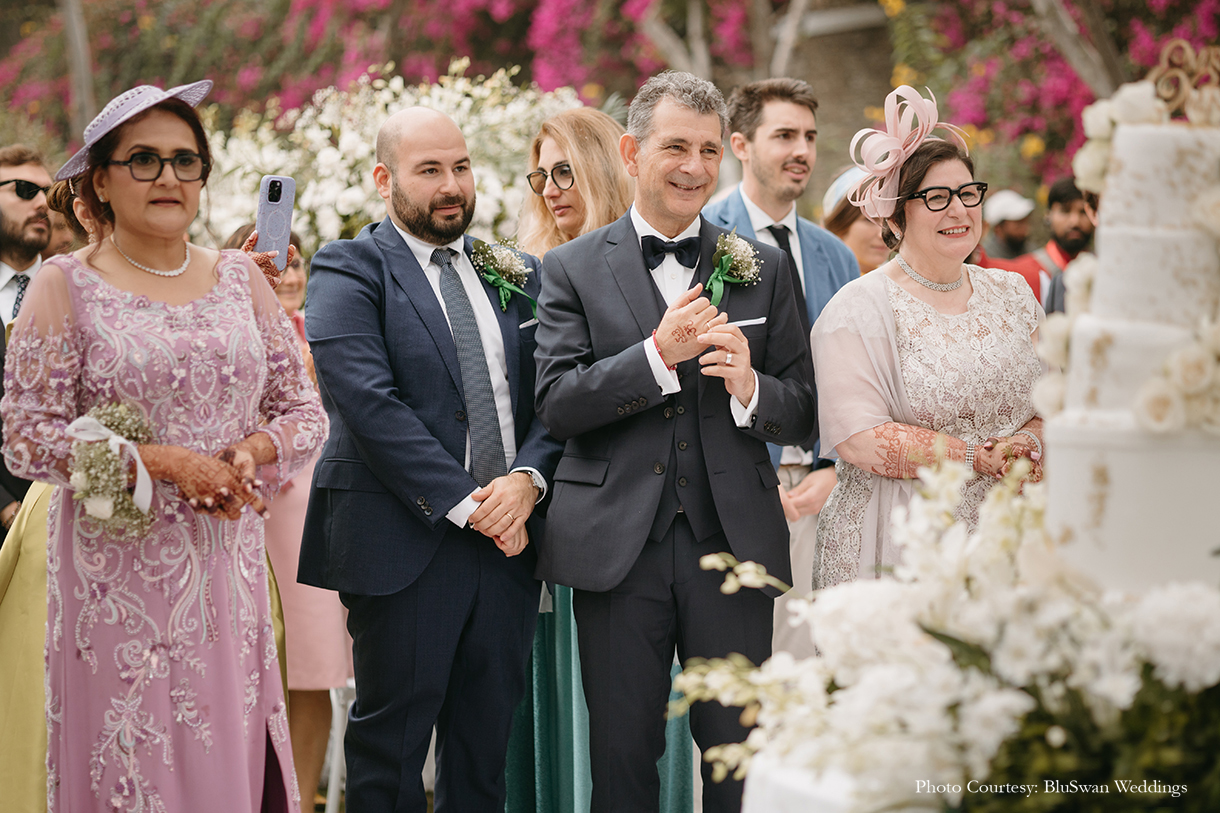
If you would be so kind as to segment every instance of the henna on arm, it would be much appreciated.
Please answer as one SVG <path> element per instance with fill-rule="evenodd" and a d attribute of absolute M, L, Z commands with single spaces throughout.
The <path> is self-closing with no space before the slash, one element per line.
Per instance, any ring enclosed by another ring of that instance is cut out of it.
<path fill-rule="evenodd" d="M 837 447 L 839 454 L 850 463 L 880 476 L 898 479 L 913 479 L 919 467 L 935 464 L 938 444 L 943 444 L 944 456 L 950 460 L 965 462 L 966 442 L 930 429 L 896 422 L 888 422 L 852 436 Z"/>

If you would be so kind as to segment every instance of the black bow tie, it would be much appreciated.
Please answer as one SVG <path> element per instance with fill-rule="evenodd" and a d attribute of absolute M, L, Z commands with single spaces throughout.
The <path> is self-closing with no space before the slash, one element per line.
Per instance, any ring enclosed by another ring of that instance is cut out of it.
<path fill-rule="evenodd" d="M 689 237 L 675 242 L 669 242 L 653 235 L 646 235 L 641 238 L 641 244 L 644 257 L 647 266 L 650 271 L 658 267 L 663 261 L 666 254 L 674 254 L 679 263 L 684 267 L 690 269 L 695 269 L 698 263 L 700 248 L 700 238 L 696 236 Z"/>

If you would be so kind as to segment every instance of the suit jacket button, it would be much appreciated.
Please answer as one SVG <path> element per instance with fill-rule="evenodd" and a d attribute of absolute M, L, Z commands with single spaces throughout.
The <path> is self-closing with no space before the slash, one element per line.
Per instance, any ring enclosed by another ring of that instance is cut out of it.
<path fill-rule="evenodd" d="M 434 510 L 429 507 L 425 507 L 423 510 L 424 515 L 427 516 L 431 516 Z"/>
<path fill-rule="evenodd" d="M 689 444 L 685 441 L 679 441 L 678 446 L 679 450 L 686 450 Z"/>
<path fill-rule="evenodd" d="M 455 413 L 455 417 L 457 421 L 462 422 L 466 420 L 466 413 L 460 410 Z"/>
<path fill-rule="evenodd" d="M 617 408 L 617 411 L 620 416 L 621 415 L 625 414 L 625 408 L 621 406 Z"/>
<path fill-rule="evenodd" d="M 427 502 L 425 498 L 421 496 L 417 500 L 417 505 L 422 506 L 420 507 L 426 506 Z"/>
<path fill-rule="evenodd" d="M 665 471 L 665 466 L 659 462 L 654 464 L 654 472 L 659 475 L 663 474 Z"/>
<path fill-rule="evenodd" d="M 639 408 L 641 403 L 637 400 L 630 403 L 633 410 Z"/>
<path fill-rule="evenodd" d="M 679 486 L 683 487 L 687 485 L 687 479 L 684 477 L 680 478 L 679 477 L 678 484 Z"/>
<path fill-rule="evenodd" d="M 676 410 L 677 414 L 681 415 L 685 413 L 685 408 L 682 406 L 678 406 Z"/>
<path fill-rule="evenodd" d="M 670 407 L 666 407 L 664 411 L 664 418 L 669 419 L 673 418 L 674 414 L 674 410 Z"/>
<path fill-rule="evenodd" d="M 645 406 L 647 405 L 647 401 L 646 397 L 642 397 L 638 400 L 641 406 Z"/>

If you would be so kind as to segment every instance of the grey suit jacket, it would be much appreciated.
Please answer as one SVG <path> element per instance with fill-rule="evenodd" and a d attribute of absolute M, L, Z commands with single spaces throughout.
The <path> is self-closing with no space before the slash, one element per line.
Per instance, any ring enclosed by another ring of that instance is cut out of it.
<path fill-rule="evenodd" d="M 673 442 L 672 400 L 662 397 L 643 349 L 664 314 L 629 216 L 549 252 L 545 258 L 537 335 L 537 415 L 550 434 L 567 444 L 556 471 L 546 531 L 539 547 L 539 577 L 580 589 L 605 592 L 621 582 L 637 558 L 659 507 L 664 479 L 656 469 L 669 459 Z M 719 307 L 732 321 L 761 320 L 741 328 L 749 343 L 752 364 L 758 374 L 758 407 L 754 424 L 745 430 L 736 426 L 722 379 L 700 375 L 686 375 L 682 387 L 698 387 L 699 433 L 717 512 L 731 550 L 738 559 L 759 561 L 780 579 L 790 580 L 789 535 L 777 492 L 778 479 L 769 459 L 766 443 L 796 444 L 811 435 L 815 419 L 812 370 L 793 296 L 786 257 L 781 250 L 755 243 L 763 272 L 757 285 L 728 285 Z M 707 284 L 719 228 L 701 221 L 701 256 L 694 280 Z"/>

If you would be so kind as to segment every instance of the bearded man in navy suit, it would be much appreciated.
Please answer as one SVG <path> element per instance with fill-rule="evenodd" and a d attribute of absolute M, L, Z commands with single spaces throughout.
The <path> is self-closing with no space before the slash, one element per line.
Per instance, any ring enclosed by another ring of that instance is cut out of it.
<path fill-rule="evenodd" d="M 436 811 L 504 810 L 506 750 L 514 708 L 524 694 L 541 586 L 533 574 L 541 525 L 535 507 L 544 498 L 561 449 L 535 418 L 532 297 L 540 290 L 536 259 L 517 254 L 500 261 L 503 268 L 474 268 L 471 238 L 463 234 L 473 215 L 476 193 L 466 143 L 453 120 L 433 110 L 413 108 L 392 115 L 379 131 L 374 179 L 389 215 L 354 238 L 327 244 L 313 259 L 305 323 L 332 432 L 315 470 L 299 569 L 301 582 L 340 591 L 354 643 L 356 697 L 346 734 L 347 808 L 361 813 L 422 812 L 427 808 L 421 774 L 434 725 L 437 732 Z M 525 289 L 503 297 L 497 279 L 507 278 Z"/>

